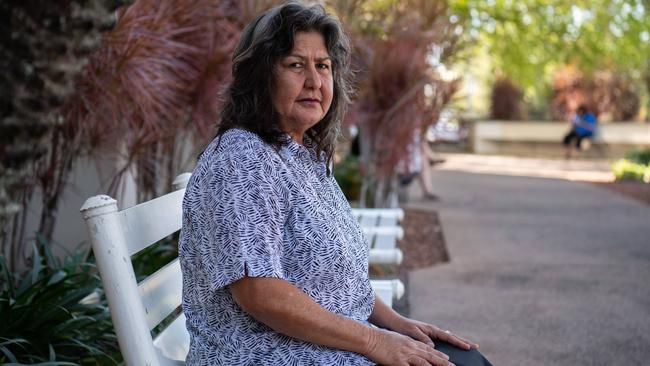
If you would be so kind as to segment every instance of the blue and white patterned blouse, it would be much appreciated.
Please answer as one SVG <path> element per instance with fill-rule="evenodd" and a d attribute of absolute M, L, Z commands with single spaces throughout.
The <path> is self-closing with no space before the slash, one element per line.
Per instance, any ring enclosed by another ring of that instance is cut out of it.
<path fill-rule="evenodd" d="M 188 184 L 183 203 L 183 219 L 179 247 L 179 254 L 183 277 L 183 306 L 191 339 L 190 350 L 186 361 L 188 365 L 373 365 L 370 360 L 359 354 L 312 344 L 282 335 L 245 313 L 233 299 L 227 286 L 245 276 L 281 278 L 296 286 L 329 311 L 366 323 L 374 305 L 374 294 L 368 278 L 368 249 L 361 230 L 348 203 L 333 177 L 326 175 L 326 161 L 317 161 L 313 144 L 306 136 L 304 146 L 292 140 L 278 152 L 253 133 L 239 129 L 231 129 L 212 142 L 201 157 Z"/>

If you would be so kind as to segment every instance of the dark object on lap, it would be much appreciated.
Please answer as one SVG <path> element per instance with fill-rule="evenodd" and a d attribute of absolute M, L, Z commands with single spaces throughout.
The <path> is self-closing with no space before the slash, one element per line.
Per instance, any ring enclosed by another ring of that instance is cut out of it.
<path fill-rule="evenodd" d="M 440 341 L 434 341 L 435 345 L 435 349 L 446 354 L 450 357 L 450 361 L 457 366 L 493 366 L 478 350 L 474 349 L 467 351 L 454 346 L 448 343 Z"/>

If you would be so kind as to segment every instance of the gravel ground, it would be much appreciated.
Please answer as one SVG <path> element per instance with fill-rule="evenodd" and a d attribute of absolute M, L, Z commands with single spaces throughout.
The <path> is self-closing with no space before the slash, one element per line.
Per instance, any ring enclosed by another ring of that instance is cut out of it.
<path fill-rule="evenodd" d="M 376 278 L 383 277 L 393 277 L 397 275 L 404 274 L 411 270 L 428 267 L 449 261 L 449 256 L 445 243 L 443 231 L 436 210 L 414 209 L 405 208 L 405 217 L 401 224 L 404 230 L 404 238 L 398 242 L 398 246 L 402 251 L 404 255 L 403 261 L 399 266 L 389 265 L 371 265 L 370 270 L 371 276 Z"/>
<path fill-rule="evenodd" d="M 404 238 L 398 243 L 398 247 L 404 252 L 404 260 L 398 268 L 399 273 L 415 269 L 422 268 L 449 261 L 449 256 L 445 244 L 443 230 L 436 211 L 428 210 L 405 209 L 405 218 L 402 224 L 405 232 Z"/>

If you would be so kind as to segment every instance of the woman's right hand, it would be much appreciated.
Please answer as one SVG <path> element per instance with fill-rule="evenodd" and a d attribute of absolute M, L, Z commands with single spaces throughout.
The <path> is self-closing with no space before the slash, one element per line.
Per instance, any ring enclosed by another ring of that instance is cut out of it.
<path fill-rule="evenodd" d="M 440 366 L 454 366 L 454 364 L 448 361 L 449 357 L 443 353 L 434 349 L 432 345 L 426 344 L 395 332 L 382 329 L 373 329 L 366 356 L 373 361 L 380 365 L 391 366 L 427 366 L 431 365 Z"/>

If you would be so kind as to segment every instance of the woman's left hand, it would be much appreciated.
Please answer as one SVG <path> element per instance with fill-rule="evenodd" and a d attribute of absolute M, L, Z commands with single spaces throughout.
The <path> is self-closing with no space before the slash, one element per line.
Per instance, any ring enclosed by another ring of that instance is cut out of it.
<path fill-rule="evenodd" d="M 443 341 L 465 350 L 480 348 L 478 344 L 466 340 L 447 330 L 443 330 L 433 325 L 404 317 L 402 317 L 398 323 L 393 325 L 392 330 L 427 344 L 432 345 L 433 341 L 431 340 L 438 340 Z"/>

